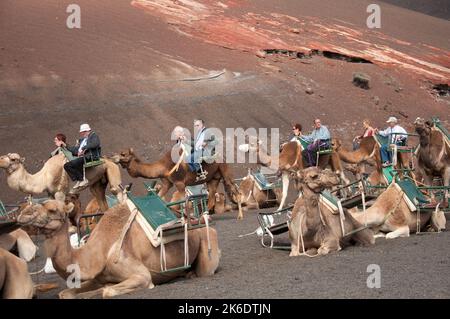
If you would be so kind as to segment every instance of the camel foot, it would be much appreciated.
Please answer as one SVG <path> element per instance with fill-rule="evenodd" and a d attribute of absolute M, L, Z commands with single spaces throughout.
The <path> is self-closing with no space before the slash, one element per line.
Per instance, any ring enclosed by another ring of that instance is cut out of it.
<path fill-rule="evenodd" d="M 291 251 L 289 255 L 289 257 L 296 257 L 300 255 L 299 251 L 297 249 L 295 250 L 291 250 Z"/>
<path fill-rule="evenodd" d="M 375 240 L 377 238 L 383 238 L 387 236 L 383 233 L 378 233 L 374 235 Z"/>
<path fill-rule="evenodd" d="M 74 294 L 72 289 L 66 289 L 62 291 L 58 294 L 59 299 L 76 299 L 76 295 Z"/>
<path fill-rule="evenodd" d="M 189 271 L 185 276 L 186 279 L 192 279 L 196 277 L 197 277 L 194 271 Z"/>
<path fill-rule="evenodd" d="M 409 227 L 407 226 L 401 226 L 403 227 L 399 227 L 397 230 L 387 233 L 386 235 L 386 239 L 392 239 L 400 237 L 409 237 L 410 235 Z"/>
<path fill-rule="evenodd" d="M 47 258 L 46 261 L 46 263 L 44 267 L 44 271 L 47 275 L 48 274 L 56 273 L 56 271 L 53 266 L 51 259 L 52 258 Z"/>
<path fill-rule="evenodd" d="M 317 251 L 318 254 L 321 255 L 327 255 L 330 251 L 327 247 L 321 246 Z"/>

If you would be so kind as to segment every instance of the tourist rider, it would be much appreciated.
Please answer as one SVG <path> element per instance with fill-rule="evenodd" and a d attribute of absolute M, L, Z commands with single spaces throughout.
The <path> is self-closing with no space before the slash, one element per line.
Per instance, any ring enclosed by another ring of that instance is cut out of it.
<path fill-rule="evenodd" d="M 391 160 L 392 155 L 389 149 L 391 145 L 405 146 L 407 139 L 407 133 L 405 129 L 398 124 L 398 119 L 395 117 L 390 117 L 387 121 L 389 127 L 382 131 L 375 129 L 375 133 L 377 133 L 382 136 L 388 137 L 388 143 L 382 145 L 380 150 L 381 154 L 382 163 L 383 167 L 387 167 L 387 166 L 391 165 L 392 158 Z"/>
<path fill-rule="evenodd" d="M 331 147 L 331 136 L 329 131 L 327 127 L 321 124 L 321 119 L 314 119 L 314 129 L 311 134 L 307 135 L 302 135 L 302 137 L 306 142 L 310 143 L 307 148 L 307 149 L 303 151 L 303 156 L 307 159 L 309 166 L 316 166 L 316 154 L 319 149 L 327 149 Z"/>
<path fill-rule="evenodd" d="M 66 148 L 74 155 L 78 157 L 68 162 L 64 166 L 64 168 L 72 180 L 77 182 L 76 183 L 73 188 L 75 189 L 84 187 L 88 185 L 89 181 L 85 177 L 83 171 L 83 166 L 85 162 L 99 160 L 101 155 L 101 151 L 100 140 L 98 136 L 95 132 L 91 130 L 89 124 L 82 124 L 80 127 L 80 133 L 81 137 L 75 146 Z M 61 146 L 66 146 L 64 142 Z"/>

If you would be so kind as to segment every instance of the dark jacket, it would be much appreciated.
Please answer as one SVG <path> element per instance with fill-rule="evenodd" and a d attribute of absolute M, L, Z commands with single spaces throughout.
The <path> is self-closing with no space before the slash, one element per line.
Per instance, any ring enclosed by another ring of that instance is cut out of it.
<path fill-rule="evenodd" d="M 98 160 L 101 156 L 101 151 L 100 140 L 98 136 L 95 132 L 92 131 L 88 136 L 87 139 L 87 143 L 83 148 L 85 151 L 84 157 L 85 157 L 87 161 Z M 75 156 L 77 156 L 79 147 L 80 144 L 83 139 L 79 139 L 76 146 L 68 147 L 66 148 Z"/>

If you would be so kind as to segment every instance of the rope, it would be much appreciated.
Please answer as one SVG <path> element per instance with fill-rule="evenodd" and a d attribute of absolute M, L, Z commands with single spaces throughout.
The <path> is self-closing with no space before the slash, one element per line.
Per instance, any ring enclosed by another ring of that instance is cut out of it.
<path fill-rule="evenodd" d="M 240 238 L 252 235 L 257 233 L 257 232 L 259 228 L 256 229 L 256 230 L 250 233 L 239 235 L 238 238 Z"/>
<path fill-rule="evenodd" d="M 161 236 L 160 253 L 160 260 L 161 272 L 166 271 L 167 271 L 166 258 L 165 251 L 165 247 L 163 239 L 163 231 L 162 229 L 160 230 Z"/>
<path fill-rule="evenodd" d="M 363 191 L 361 192 L 362 200 L 363 209 L 364 219 L 364 225 L 367 226 L 367 214 L 366 209 L 365 192 Z"/>
<path fill-rule="evenodd" d="M 44 267 L 38 271 L 34 272 L 29 272 L 30 275 L 36 275 L 44 271 L 45 269 L 45 264 Z"/>
<path fill-rule="evenodd" d="M 180 146 L 182 150 L 182 154 L 181 154 L 179 159 L 177 163 L 175 165 L 170 171 L 168 174 L 169 175 L 171 175 L 174 171 L 178 171 L 178 169 L 182 162 L 184 158 L 185 154 L 187 154 L 187 153 L 183 144 L 181 142 Z"/>
<path fill-rule="evenodd" d="M 337 204 L 338 206 L 340 218 L 340 222 L 342 234 L 342 237 L 346 236 L 345 235 L 345 231 L 344 224 L 345 216 L 344 214 L 342 205 L 340 200 L 338 200 Z"/>
<path fill-rule="evenodd" d="M 127 221 L 127 222 L 122 230 L 121 234 L 119 238 L 119 243 L 116 249 L 113 261 L 113 263 L 117 263 L 119 259 L 120 255 L 121 248 L 126 234 L 131 226 L 132 223 L 137 214 L 138 210 L 136 207 L 135 207 L 131 213 Z"/>
<path fill-rule="evenodd" d="M 185 223 L 184 226 L 185 234 L 184 243 L 185 257 L 184 266 L 187 267 L 189 263 L 189 258 L 188 241 L 188 227 L 187 229 L 188 223 Z"/>
<path fill-rule="evenodd" d="M 398 149 L 397 144 L 394 144 L 393 151 L 392 150 L 393 154 L 393 167 L 396 167 L 397 165 L 397 153 Z"/>
<path fill-rule="evenodd" d="M 304 255 L 305 256 L 312 258 L 319 256 L 319 252 L 315 255 L 310 255 L 306 252 L 305 248 L 303 235 L 302 228 L 302 223 L 303 219 L 302 219 L 306 214 L 306 212 L 300 216 L 299 225 L 299 234 L 297 237 L 297 247 L 299 247 L 299 239 L 301 239 L 302 249 L 302 253 L 300 253 L 300 256 Z M 319 209 L 319 216 L 320 214 L 320 207 Z"/>
<path fill-rule="evenodd" d="M 208 250 L 208 256 L 211 261 L 211 245 L 210 240 L 209 223 L 208 213 L 206 210 L 203 214 L 204 220 L 205 220 L 205 224 L 207 232 L 207 236 Z"/>

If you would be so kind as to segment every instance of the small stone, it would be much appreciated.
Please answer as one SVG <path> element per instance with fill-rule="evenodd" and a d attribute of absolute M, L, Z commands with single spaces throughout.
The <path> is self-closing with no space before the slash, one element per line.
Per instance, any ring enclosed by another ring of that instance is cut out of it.
<path fill-rule="evenodd" d="M 306 93 L 310 95 L 314 93 L 314 90 L 312 88 L 308 87 L 305 91 Z"/>
<path fill-rule="evenodd" d="M 369 89 L 370 88 L 369 84 L 370 80 L 370 78 L 368 75 L 361 72 L 357 72 L 353 73 L 353 84 L 358 87 L 365 89 Z"/>
<path fill-rule="evenodd" d="M 379 105 L 380 100 L 378 96 L 374 96 L 373 98 L 375 105 Z"/>
<path fill-rule="evenodd" d="M 290 32 L 298 34 L 300 33 L 300 30 L 296 28 L 290 28 L 289 31 Z"/>

